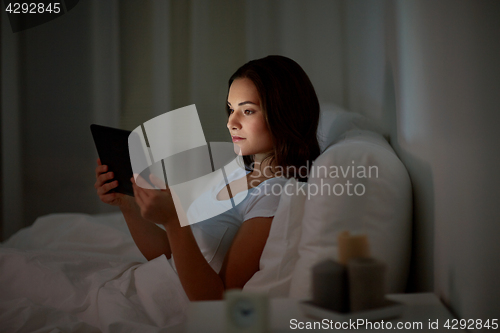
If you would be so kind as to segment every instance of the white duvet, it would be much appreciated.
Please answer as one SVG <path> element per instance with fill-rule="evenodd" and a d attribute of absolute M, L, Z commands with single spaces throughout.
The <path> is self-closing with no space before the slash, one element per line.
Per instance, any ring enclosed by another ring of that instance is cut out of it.
<path fill-rule="evenodd" d="M 169 327 L 182 322 L 189 301 L 174 270 L 164 255 L 147 262 L 135 246 L 121 214 L 94 215 L 72 214 L 54 214 L 39 218 L 31 227 L 23 229 L 0 246 L 0 332 L 164 332 Z"/>

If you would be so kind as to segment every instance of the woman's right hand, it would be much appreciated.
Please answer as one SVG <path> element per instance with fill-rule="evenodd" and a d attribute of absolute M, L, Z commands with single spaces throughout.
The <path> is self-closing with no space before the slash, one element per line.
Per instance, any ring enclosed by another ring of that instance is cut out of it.
<path fill-rule="evenodd" d="M 94 186 L 101 201 L 105 203 L 110 205 L 122 207 L 124 205 L 131 205 L 134 198 L 121 193 L 106 193 L 110 190 L 118 186 L 118 182 L 117 180 L 107 183 L 106 182 L 114 178 L 114 173 L 111 171 L 108 172 L 108 166 L 101 163 L 100 158 L 96 161 L 98 165 L 95 170 L 96 174 L 96 181 Z"/>

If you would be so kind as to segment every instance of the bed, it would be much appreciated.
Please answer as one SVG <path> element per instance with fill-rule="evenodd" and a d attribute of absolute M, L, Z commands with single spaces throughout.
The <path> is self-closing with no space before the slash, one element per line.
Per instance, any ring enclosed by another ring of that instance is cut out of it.
<path fill-rule="evenodd" d="M 121 332 L 126 331 L 149 332 L 162 332 L 162 328 L 180 323 L 184 318 L 184 310 L 188 303 L 177 276 L 164 256 L 147 262 L 135 246 L 122 215 L 118 213 L 104 215 L 66 214 L 54 214 L 41 217 L 29 228 L 23 229 L 5 242 L 0 250 L 0 264 L 2 271 L 0 278 L 0 332 Z M 23 294 L 31 297 L 19 297 L 17 290 L 23 290 Z"/>
<path fill-rule="evenodd" d="M 148 262 L 136 248 L 121 214 L 88 215 L 87 214 L 52 214 L 38 218 L 32 226 L 21 230 L 0 246 L 0 332 L 164 332 L 184 321 L 189 303 L 176 274 L 166 257 L 162 256 Z M 314 164 L 316 170 L 338 168 L 341 178 L 330 172 L 313 175 L 307 184 L 290 179 L 286 185 L 295 190 L 283 192 L 260 263 L 260 269 L 245 286 L 243 290 L 265 293 L 271 297 L 288 297 L 306 299 L 311 297 L 311 266 L 324 258 L 337 258 L 337 234 L 343 230 L 364 233 L 369 237 L 372 255 L 388 265 L 387 292 L 404 292 L 409 267 L 411 236 L 411 184 L 406 170 L 380 131 L 364 117 L 332 106 L 323 106 L 318 134 L 323 152 Z M 371 176 L 362 177 L 360 166 L 376 166 Z M 340 191 L 342 185 L 345 192 L 347 180 L 351 182 L 352 195 Z M 338 191 L 325 193 L 317 191 L 327 187 Z M 356 172 L 343 172 L 349 168 L 356 167 Z"/>

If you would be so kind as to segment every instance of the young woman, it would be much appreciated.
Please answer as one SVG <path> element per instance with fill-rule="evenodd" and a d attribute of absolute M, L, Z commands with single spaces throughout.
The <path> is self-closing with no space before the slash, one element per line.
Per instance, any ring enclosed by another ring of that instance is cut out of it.
<path fill-rule="evenodd" d="M 134 197 L 106 192 L 117 186 L 117 181 L 105 183 L 114 177 L 112 172 L 98 160 L 95 187 L 100 198 L 103 202 L 120 207 L 136 244 L 148 261 L 164 254 L 175 259 L 175 267 L 183 287 L 190 300 L 221 299 L 225 289 L 242 288 L 259 268 L 259 261 L 269 233 L 274 214 L 279 202 L 279 191 L 269 189 L 276 185 L 284 184 L 290 176 L 306 181 L 307 176 L 296 172 L 302 166 L 310 165 L 320 152 L 316 134 L 319 117 L 319 104 L 313 87 L 307 75 L 297 63 L 288 58 L 280 56 L 269 56 L 265 58 L 251 61 L 239 68 L 230 79 L 227 99 L 228 129 L 234 144 L 238 146 L 245 162 L 246 172 L 228 176 L 232 191 L 224 185 L 214 188 L 213 192 L 199 198 L 192 205 L 209 205 L 238 196 L 242 192 L 234 190 L 241 181 L 249 190 L 245 198 L 231 210 L 212 218 L 187 227 L 180 226 L 170 190 L 147 190 L 134 184 Z"/>

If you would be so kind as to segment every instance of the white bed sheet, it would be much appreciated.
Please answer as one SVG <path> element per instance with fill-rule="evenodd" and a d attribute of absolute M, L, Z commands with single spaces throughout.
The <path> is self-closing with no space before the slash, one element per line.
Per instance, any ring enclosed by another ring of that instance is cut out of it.
<path fill-rule="evenodd" d="M 31 227 L 23 229 L 0 246 L 0 332 L 164 332 L 169 327 L 184 321 L 186 308 L 189 302 L 177 275 L 164 255 L 147 262 L 135 246 L 122 216 L 118 213 L 92 216 L 83 214 L 53 214 L 39 218 Z"/>

